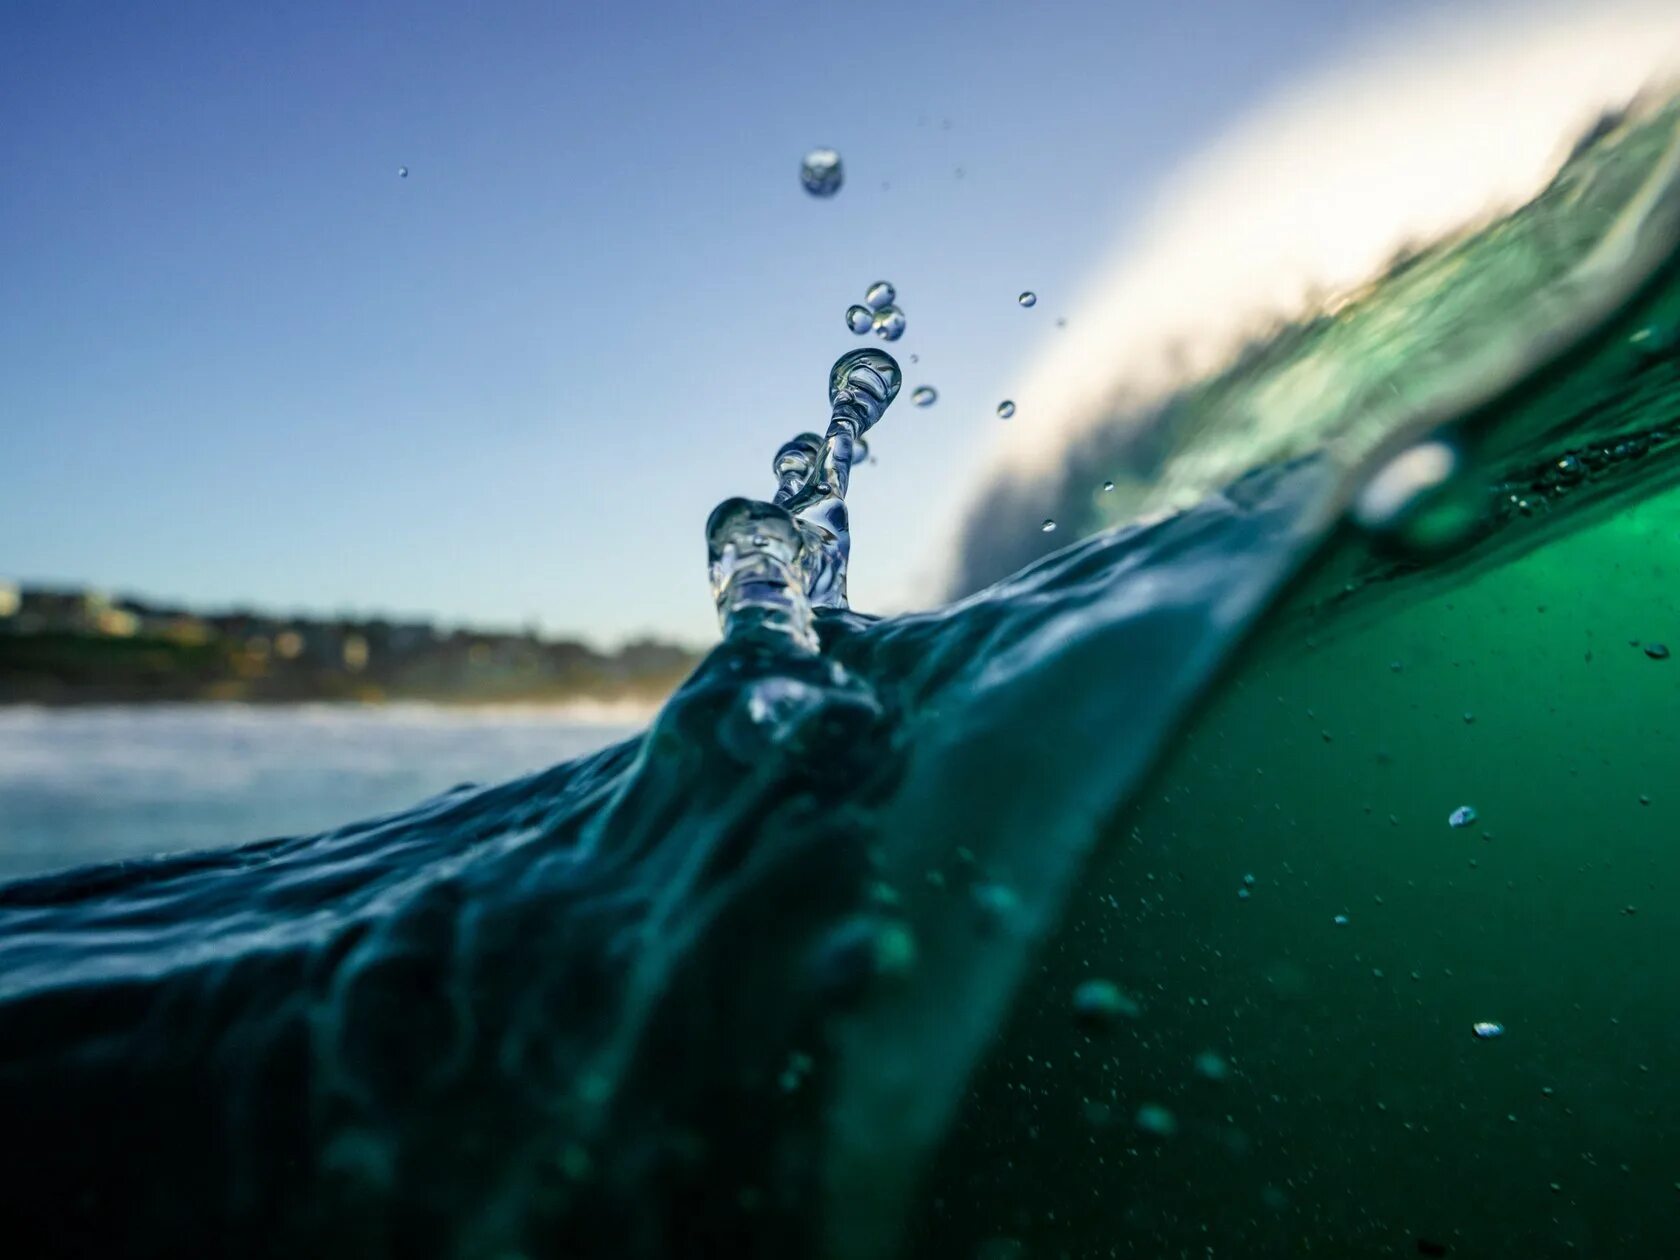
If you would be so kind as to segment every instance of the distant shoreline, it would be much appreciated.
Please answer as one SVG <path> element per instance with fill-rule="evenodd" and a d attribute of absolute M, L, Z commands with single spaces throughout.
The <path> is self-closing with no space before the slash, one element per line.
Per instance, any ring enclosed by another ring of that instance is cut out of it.
<path fill-rule="evenodd" d="M 405 696 L 376 698 L 347 697 L 234 699 L 201 697 L 193 698 L 77 698 L 72 700 L 0 699 L 0 716 L 28 712 L 61 713 L 111 711 L 231 710 L 240 709 L 267 712 L 294 710 L 366 711 L 395 713 L 411 710 L 478 716 L 508 715 L 561 716 L 582 723 L 609 726 L 644 724 L 659 712 L 664 699 L 489 699 L 437 698 Z"/>

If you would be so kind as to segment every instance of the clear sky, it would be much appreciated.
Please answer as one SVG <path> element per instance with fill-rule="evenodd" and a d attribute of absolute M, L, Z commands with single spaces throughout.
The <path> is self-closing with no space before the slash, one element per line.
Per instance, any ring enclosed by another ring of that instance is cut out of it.
<path fill-rule="evenodd" d="M 0 577 L 82 583 L 205 605 L 412 615 L 581 633 L 603 642 L 648 631 L 704 643 L 716 634 L 703 576 L 702 522 L 721 496 L 769 493 L 769 457 L 782 439 L 824 422 L 826 367 L 854 344 L 842 314 L 876 278 L 896 284 L 909 331 L 891 350 L 941 398 L 926 412 L 899 402 L 854 481 L 854 604 L 866 608 L 928 602 L 927 524 L 976 471 L 995 402 L 1168 169 L 1259 100 L 1376 26 L 1419 7 L 1399 0 L 871 4 L 142 4 L 7 0 L 0 26 Z M 821 143 L 844 153 L 846 188 L 826 203 L 799 188 L 800 155 Z"/>

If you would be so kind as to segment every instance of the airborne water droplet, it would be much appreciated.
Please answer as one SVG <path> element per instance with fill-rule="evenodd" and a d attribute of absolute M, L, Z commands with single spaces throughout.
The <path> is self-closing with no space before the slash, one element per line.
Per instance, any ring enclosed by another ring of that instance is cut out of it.
<path fill-rule="evenodd" d="M 906 319 L 903 312 L 895 306 L 888 306 L 876 312 L 873 318 L 873 325 L 876 335 L 884 340 L 895 341 L 903 335 L 906 327 Z"/>
<path fill-rule="evenodd" d="M 1024 308 L 1029 308 L 1035 305 L 1037 300 L 1036 294 L 1031 291 L 1024 291 L 1019 294 L 1017 301 L 1019 305 Z"/>
<path fill-rule="evenodd" d="M 804 157 L 801 168 L 801 181 L 807 192 L 814 196 L 824 198 L 832 197 L 842 186 L 844 173 L 840 154 L 832 148 L 821 147 L 810 150 Z"/>
<path fill-rule="evenodd" d="M 894 302 L 896 295 L 895 288 L 887 281 L 877 281 L 867 289 L 864 301 L 871 310 L 880 311 L 888 307 Z"/>
<path fill-rule="evenodd" d="M 930 386 L 921 386 L 914 390 L 911 397 L 913 404 L 919 407 L 929 407 L 937 400 L 937 392 Z"/>
<path fill-rule="evenodd" d="M 861 335 L 868 332 L 874 323 L 874 315 L 867 307 L 855 304 L 848 308 L 846 315 L 846 320 L 849 330 L 855 334 Z"/>
<path fill-rule="evenodd" d="M 1046 533 L 1054 532 L 1057 527 L 1057 523 L 1052 519 L 1047 518 L 1041 526 L 1041 532 Z"/>
<path fill-rule="evenodd" d="M 1011 400 L 1004 400 L 997 405 L 996 413 L 1000 419 L 1007 419 L 1013 416 L 1015 412 L 1015 403 Z"/>

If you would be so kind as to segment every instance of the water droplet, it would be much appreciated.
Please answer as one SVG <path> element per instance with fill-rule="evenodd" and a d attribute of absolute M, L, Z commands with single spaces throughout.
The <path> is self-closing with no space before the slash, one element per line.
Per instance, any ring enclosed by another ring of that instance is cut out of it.
<path fill-rule="evenodd" d="M 1057 523 L 1053 519 L 1047 518 L 1041 526 L 1041 532 L 1046 533 L 1054 532 L 1057 527 Z"/>
<path fill-rule="evenodd" d="M 1477 1039 L 1484 1040 L 1495 1039 L 1502 1036 L 1505 1030 L 1503 1025 L 1495 1021 L 1478 1021 L 1472 1025 L 1472 1033 Z"/>
<path fill-rule="evenodd" d="M 921 386 L 914 390 L 911 397 L 914 405 L 918 407 L 929 407 L 938 399 L 936 390 L 928 386 Z"/>
<path fill-rule="evenodd" d="M 870 457 L 870 451 L 867 441 L 861 437 L 853 440 L 853 465 L 860 465 L 869 461 Z"/>
<path fill-rule="evenodd" d="M 1024 308 L 1028 308 L 1032 307 L 1036 304 L 1037 300 L 1036 294 L 1031 291 L 1024 291 L 1019 294 L 1017 301 L 1019 305 Z"/>
<path fill-rule="evenodd" d="M 895 306 L 889 306 L 877 311 L 873 317 L 873 328 L 878 337 L 887 341 L 895 341 L 903 335 L 907 322 L 904 313 Z"/>
<path fill-rule="evenodd" d="M 846 322 L 849 330 L 855 334 L 862 335 L 870 330 L 874 322 L 874 315 L 867 307 L 854 304 L 847 309 L 846 316 Z"/>
<path fill-rule="evenodd" d="M 836 194 L 842 186 L 844 173 L 840 154 L 832 148 L 821 147 L 810 150 L 804 157 L 801 167 L 801 181 L 807 192 L 816 197 L 827 198 Z"/>
<path fill-rule="evenodd" d="M 894 302 L 896 295 L 893 285 L 885 281 L 878 281 L 868 287 L 865 296 L 864 302 L 872 311 L 881 311 L 888 307 Z"/>
<path fill-rule="evenodd" d="M 1453 810 L 1448 819 L 1449 825 L 1454 828 L 1463 828 L 1476 823 L 1478 816 L 1477 812 L 1473 807 L 1466 805 Z"/>
<path fill-rule="evenodd" d="M 1115 488 L 1115 483 L 1112 481 L 1105 481 L 1103 484 L 1102 489 L 1105 493 L 1112 492 Z"/>
<path fill-rule="evenodd" d="M 1010 419 L 1015 413 L 1016 408 L 1013 400 L 1004 400 L 997 405 L 996 413 L 1000 419 Z"/>
<path fill-rule="evenodd" d="M 1333 925 L 1340 927 L 1347 926 L 1350 920 L 1346 914 L 1336 914 L 1333 919 Z"/>
<path fill-rule="evenodd" d="M 1156 1137 L 1167 1138 L 1177 1133 L 1178 1125 L 1175 1115 L 1167 1108 L 1158 1104 L 1149 1103 L 1140 1106 L 1136 1114 L 1135 1121 L 1137 1128 Z"/>
<path fill-rule="evenodd" d="M 409 175 L 409 168 L 402 166 L 399 169 L 399 177 L 406 179 Z"/>
<path fill-rule="evenodd" d="M 1073 994 L 1073 1009 L 1076 1019 L 1086 1027 L 1095 1030 L 1107 1028 L 1120 1018 L 1136 1019 L 1142 1015 L 1142 1010 L 1138 1003 L 1112 982 L 1105 979 L 1091 979 L 1081 983 Z"/>

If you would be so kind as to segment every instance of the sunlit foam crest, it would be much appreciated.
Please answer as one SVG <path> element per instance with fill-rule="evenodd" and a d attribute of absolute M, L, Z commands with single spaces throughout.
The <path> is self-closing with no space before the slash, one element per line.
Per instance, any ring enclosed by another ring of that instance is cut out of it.
<path fill-rule="evenodd" d="M 1557 170 L 1579 136 L 1608 110 L 1618 108 L 1680 69 L 1680 7 L 1667 0 L 1614 0 L 1585 9 L 1530 4 L 1471 14 L 1447 14 L 1395 28 L 1258 105 L 1166 180 L 1110 260 L 1097 268 L 1064 329 L 1051 333 L 1010 391 L 1031 422 L 999 426 L 983 487 L 1002 479 L 1029 482 L 1059 467 L 1070 440 L 1100 424 L 1124 424 L 1130 410 L 1117 401 L 1146 402 L 1224 365 L 1242 344 L 1278 321 L 1333 307 L 1406 250 L 1485 223 L 1531 198 Z"/>

